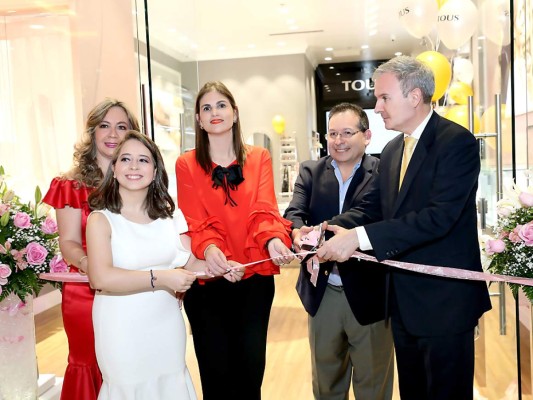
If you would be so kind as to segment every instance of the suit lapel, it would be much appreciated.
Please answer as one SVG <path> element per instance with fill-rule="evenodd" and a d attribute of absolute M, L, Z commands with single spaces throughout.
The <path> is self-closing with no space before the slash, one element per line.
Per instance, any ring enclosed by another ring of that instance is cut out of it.
<path fill-rule="evenodd" d="M 412 183 L 416 177 L 425 160 L 428 155 L 428 149 L 433 143 L 438 122 L 439 116 L 434 112 L 421 135 L 416 146 L 406 171 L 402 185 L 395 202 L 394 212 L 396 212 L 406 196 Z M 399 170 L 401 166 L 401 157 L 403 153 L 403 145 L 400 154 L 400 161 L 398 169 Z M 398 181 L 399 179 L 399 173 L 398 175 Z"/>
<path fill-rule="evenodd" d="M 356 197 L 361 191 L 364 186 L 364 182 L 370 180 L 370 175 L 366 173 L 366 169 L 364 165 L 364 156 L 363 158 L 360 167 L 358 168 L 353 177 L 348 188 L 342 210 L 343 212 L 349 209 L 353 206 L 353 201 Z"/>

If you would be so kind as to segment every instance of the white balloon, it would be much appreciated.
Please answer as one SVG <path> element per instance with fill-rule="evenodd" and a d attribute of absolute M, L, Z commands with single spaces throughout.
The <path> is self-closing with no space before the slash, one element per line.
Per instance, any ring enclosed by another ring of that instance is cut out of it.
<path fill-rule="evenodd" d="M 481 24 L 481 30 L 486 37 L 494 43 L 500 46 L 504 46 L 510 44 L 510 5 L 508 0 L 485 0 L 480 8 Z"/>
<path fill-rule="evenodd" d="M 436 0 L 402 0 L 398 10 L 399 20 L 401 24 L 407 31 L 410 34 L 416 38 L 421 38 L 429 34 L 434 26 L 438 12 L 438 5 Z"/>
<path fill-rule="evenodd" d="M 467 59 L 463 58 L 454 58 L 453 63 L 453 76 L 455 80 L 471 85 L 474 77 L 474 67 L 471 61 Z"/>
<path fill-rule="evenodd" d="M 445 44 L 448 49 L 456 49 L 468 41 L 476 30 L 477 26 L 477 7 L 469 0 L 449 0 L 438 10 L 437 23 L 437 30 L 440 40 Z"/>

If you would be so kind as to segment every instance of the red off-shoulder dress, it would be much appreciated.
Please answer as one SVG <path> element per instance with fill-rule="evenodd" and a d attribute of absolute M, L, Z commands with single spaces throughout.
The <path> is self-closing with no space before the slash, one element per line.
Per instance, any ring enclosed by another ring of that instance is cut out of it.
<path fill-rule="evenodd" d="M 95 291 L 90 288 L 88 283 L 64 283 L 62 293 L 62 312 L 64 327 L 68 340 L 69 348 L 68 365 L 65 372 L 61 396 L 61 400 L 96 400 L 102 383 L 102 377 L 97 364 L 94 343 L 94 335 L 92 319 L 92 308 Z M 54 178 L 46 195 L 42 201 L 58 210 L 67 206 L 81 210 L 82 214 L 81 229 L 82 246 L 86 251 L 86 240 L 85 233 L 87 218 L 90 212 L 87 200 L 92 188 L 88 188 L 73 180 Z M 78 272 L 76 267 L 70 265 L 70 272 Z"/>

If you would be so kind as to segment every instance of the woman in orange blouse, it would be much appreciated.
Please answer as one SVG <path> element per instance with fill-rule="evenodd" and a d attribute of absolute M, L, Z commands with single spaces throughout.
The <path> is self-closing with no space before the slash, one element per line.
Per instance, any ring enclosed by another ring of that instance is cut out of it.
<path fill-rule="evenodd" d="M 178 203 L 188 222 L 192 250 L 197 258 L 206 260 L 209 271 L 215 278 L 195 283 L 185 296 L 184 305 L 191 326 L 200 372 L 204 400 L 221 399 L 240 399 L 253 400 L 261 398 L 261 386 L 264 373 L 268 323 L 275 289 L 273 275 L 279 274 L 279 266 L 292 260 L 290 233 L 290 223 L 279 215 L 274 189 L 271 157 L 265 149 L 245 145 L 242 139 L 238 111 L 234 98 L 222 82 L 207 82 L 197 96 L 195 110 L 196 149 L 180 156 L 175 164 L 178 186 Z M 231 266 L 234 262 L 244 264 L 269 258 L 275 259 L 246 267 L 242 280 Z"/>
<path fill-rule="evenodd" d="M 85 273 L 87 269 L 87 262 L 85 232 L 87 218 L 90 212 L 88 196 L 100 182 L 110 163 L 114 151 L 129 129 L 139 130 L 137 118 L 131 113 L 124 103 L 114 99 L 105 99 L 92 109 L 87 118 L 85 130 L 81 140 L 75 147 L 73 168 L 63 176 L 54 178 L 43 201 L 55 208 L 59 232 L 59 244 L 62 255 L 69 263 L 71 272 Z M 96 400 L 102 383 L 102 378 L 96 359 L 92 318 L 92 308 L 95 292 L 90 288 L 88 283 L 64 283 L 62 293 L 62 316 L 69 347 L 68 362 L 62 387 L 61 400 Z"/>

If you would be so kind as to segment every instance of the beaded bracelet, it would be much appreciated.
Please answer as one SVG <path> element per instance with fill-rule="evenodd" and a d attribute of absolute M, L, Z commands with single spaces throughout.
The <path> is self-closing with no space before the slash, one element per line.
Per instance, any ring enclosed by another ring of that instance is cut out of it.
<path fill-rule="evenodd" d="M 157 278 L 158 277 L 154 276 L 153 271 L 154 270 L 150 269 L 150 273 L 151 279 L 150 281 L 152 289 L 155 289 L 155 286 L 154 281 L 158 280 L 157 279 Z"/>

